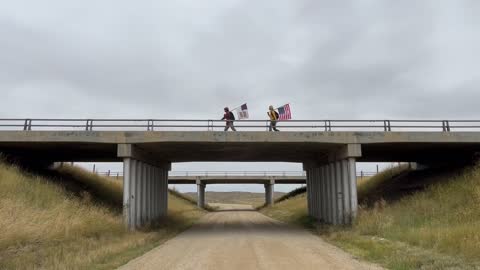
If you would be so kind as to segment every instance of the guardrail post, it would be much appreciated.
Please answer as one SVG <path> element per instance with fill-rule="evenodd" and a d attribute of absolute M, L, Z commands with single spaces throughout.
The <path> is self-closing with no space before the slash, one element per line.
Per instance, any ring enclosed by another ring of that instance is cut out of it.
<path fill-rule="evenodd" d="M 384 120 L 384 131 L 389 132 L 387 131 L 391 131 L 391 124 L 390 120 Z"/>
<path fill-rule="evenodd" d="M 329 120 L 325 120 L 324 123 L 325 131 L 330 131 L 332 130 L 331 121 Z"/>
<path fill-rule="evenodd" d="M 24 125 L 24 131 L 30 131 L 32 126 L 32 120 L 30 119 L 26 119 Z"/>
<path fill-rule="evenodd" d="M 147 131 L 154 131 L 154 121 L 152 120 L 148 120 L 147 123 Z"/>
<path fill-rule="evenodd" d="M 86 131 L 92 131 L 93 129 L 93 120 L 88 119 L 86 123 Z"/>
<path fill-rule="evenodd" d="M 444 132 L 450 132 L 450 128 L 449 121 L 445 120 L 443 121 L 442 122 L 442 128 Z"/>
<path fill-rule="evenodd" d="M 213 120 L 207 120 L 207 129 L 208 131 L 212 131 L 214 130 L 213 126 L 214 124 Z"/>

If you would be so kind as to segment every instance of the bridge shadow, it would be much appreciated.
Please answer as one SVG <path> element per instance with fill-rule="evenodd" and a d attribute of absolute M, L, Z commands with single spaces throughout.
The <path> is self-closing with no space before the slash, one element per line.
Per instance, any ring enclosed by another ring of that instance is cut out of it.
<path fill-rule="evenodd" d="M 210 212 L 257 212 L 257 210 L 255 209 L 215 209 Z"/>
<path fill-rule="evenodd" d="M 206 236 L 211 237 L 241 237 L 249 235 L 253 236 L 257 235 L 263 237 L 298 234 L 305 234 L 307 231 L 298 226 L 290 225 L 272 219 L 265 216 L 254 209 L 223 209 L 212 212 L 210 215 L 203 217 L 199 222 L 195 224 L 187 231 L 185 233 L 191 236 L 202 237 Z"/>

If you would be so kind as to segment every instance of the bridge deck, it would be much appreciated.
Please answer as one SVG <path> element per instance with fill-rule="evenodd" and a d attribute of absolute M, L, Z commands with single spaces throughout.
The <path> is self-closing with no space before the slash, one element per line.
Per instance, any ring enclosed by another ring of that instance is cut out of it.
<path fill-rule="evenodd" d="M 273 178 L 276 184 L 306 184 L 306 176 L 168 176 L 169 184 L 196 184 L 197 179 L 203 184 L 268 184 Z"/>
<path fill-rule="evenodd" d="M 9 154 L 61 161 L 122 161 L 117 155 L 117 145 L 127 143 L 136 145 L 147 152 L 162 160 L 173 162 L 208 161 L 273 161 L 302 162 L 306 160 L 318 160 L 337 148 L 347 144 L 362 144 L 362 155 L 357 161 L 411 161 L 434 160 L 444 157 L 456 158 L 470 156 L 480 150 L 480 132 L 312 132 L 257 132 L 175 131 L 48 131 L 0 131 L 0 151 Z"/>

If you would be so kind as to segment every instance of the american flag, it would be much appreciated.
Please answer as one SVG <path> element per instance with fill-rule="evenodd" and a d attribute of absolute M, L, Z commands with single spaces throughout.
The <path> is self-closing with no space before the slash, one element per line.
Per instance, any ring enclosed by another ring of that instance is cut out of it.
<path fill-rule="evenodd" d="M 240 110 L 238 112 L 238 117 L 240 120 L 243 119 L 248 119 L 249 117 L 247 104 L 246 103 L 242 105 L 241 104 Z"/>
<path fill-rule="evenodd" d="M 291 119 L 291 112 L 289 104 L 287 104 L 283 106 L 278 108 L 279 118 L 279 120 L 287 120 Z"/>

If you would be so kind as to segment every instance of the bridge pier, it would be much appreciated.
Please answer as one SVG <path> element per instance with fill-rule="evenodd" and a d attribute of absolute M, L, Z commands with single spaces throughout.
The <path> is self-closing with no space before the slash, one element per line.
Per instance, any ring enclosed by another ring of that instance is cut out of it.
<path fill-rule="evenodd" d="M 304 168 L 307 172 L 307 189 L 308 207 L 309 215 L 322 222 L 336 225 L 351 224 L 357 215 L 358 206 L 356 178 L 356 157 L 361 156 L 361 150 L 359 145 L 347 145 L 346 147 L 331 155 L 328 161 L 309 163 L 304 163 Z"/>
<path fill-rule="evenodd" d="M 264 183 L 265 191 L 265 202 L 267 206 L 272 206 L 274 203 L 274 180 L 270 180 L 270 182 L 265 184 Z"/>
<path fill-rule="evenodd" d="M 162 217 L 167 215 L 168 201 L 168 172 L 170 169 L 170 164 L 164 163 L 149 162 L 145 157 L 140 154 L 140 150 L 131 145 L 119 145 L 118 152 L 118 156 L 124 158 L 123 202 L 123 210 L 124 220 L 127 227 L 132 230 L 144 226 L 157 220 Z"/>
<path fill-rule="evenodd" d="M 197 180 L 197 206 L 202 209 L 205 208 L 205 196 L 206 184 L 203 183 L 199 180 Z"/>

